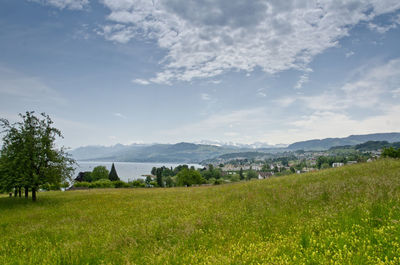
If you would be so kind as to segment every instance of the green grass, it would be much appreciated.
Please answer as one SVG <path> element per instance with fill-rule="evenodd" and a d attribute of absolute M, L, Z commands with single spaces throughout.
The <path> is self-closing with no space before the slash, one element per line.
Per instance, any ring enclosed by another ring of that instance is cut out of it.
<path fill-rule="evenodd" d="M 0 197 L 0 264 L 259 264 L 400 264 L 400 160 L 381 160 L 376 162 L 343 167 L 309 174 L 295 175 L 265 180 L 209 187 L 158 189 L 113 189 L 39 193 L 36 204 L 24 199 Z"/>

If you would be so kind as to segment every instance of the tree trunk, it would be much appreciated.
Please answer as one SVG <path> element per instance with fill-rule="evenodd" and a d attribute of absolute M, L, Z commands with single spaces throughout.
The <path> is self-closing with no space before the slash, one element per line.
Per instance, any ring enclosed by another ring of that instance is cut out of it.
<path fill-rule="evenodd" d="M 36 201 L 36 187 L 32 187 L 32 201 Z"/>
<path fill-rule="evenodd" d="M 26 185 L 25 190 L 25 198 L 28 198 L 29 193 L 29 189 Z"/>
<path fill-rule="evenodd" d="M 14 192 L 14 197 L 17 197 L 18 189 L 19 188 L 15 187 Z"/>
<path fill-rule="evenodd" d="M 21 194 L 22 196 L 21 192 L 22 188 L 20 187 L 18 187 L 18 194 L 21 199 Z"/>

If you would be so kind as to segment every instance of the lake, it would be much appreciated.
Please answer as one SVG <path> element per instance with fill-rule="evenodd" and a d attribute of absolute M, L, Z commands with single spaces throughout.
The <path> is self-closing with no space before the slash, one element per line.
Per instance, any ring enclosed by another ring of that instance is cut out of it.
<path fill-rule="evenodd" d="M 136 179 L 141 178 L 145 178 L 141 175 L 151 174 L 152 167 L 160 167 L 164 166 L 168 168 L 174 168 L 185 163 L 146 163 L 124 162 L 114 162 L 115 167 L 118 175 L 120 179 L 127 182 Z M 77 178 L 76 177 L 80 171 L 92 171 L 94 167 L 101 165 L 106 167 L 109 171 L 111 170 L 112 162 L 104 162 L 82 161 L 77 161 L 78 165 L 74 173 L 73 178 Z M 202 168 L 203 166 L 196 164 L 186 164 L 190 167 L 193 166 L 196 168 Z"/>

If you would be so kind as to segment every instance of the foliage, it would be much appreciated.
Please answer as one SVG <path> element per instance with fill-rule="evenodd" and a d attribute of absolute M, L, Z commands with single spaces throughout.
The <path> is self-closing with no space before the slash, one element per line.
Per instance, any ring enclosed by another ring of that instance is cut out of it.
<path fill-rule="evenodd" d="M 92 180 L 92 178 L 91 173 L 93 172 L 87 171 L 83 172 L 79 172 L 77 177 L 75 178 L 75 182 L 91 182 Z"/>
<path fill-rule="evenodd" d="M 398 149 L 397 150 L 392 147 L 388 147 L 390 148 L 385 148 L 382 152 L 382 157 L 399 158 L 400 158 L 400 148 Z"/>
<path fill-rule="evenodd" d="M 115 180 L 117 181 L 112 181 L 115 188 L 129 188 L 130 186 L 129 184 L 125 182 L 120 180 Z"/>
<path fill-rule="evenodd" d="M 162 168 L 157 168 L 156 173 L 156 177 L 157 185 L 158 187 L 162 187 L 164 186 L 163 179 L 163 174 L 162 174 L 164 169 Z"/>
<path fill-rule="evenodd" d="M 82 181 L 80 182 L 75 182 L 73 186 L 76 187 L 82 187 L 89 188 L 90 184 L 91 184 L 90 182 Z"/>
<path fill-rule="evenodd" d="M 114 188 L 114 183 L 108 179 L 104 179 L 104 178 L 90 183 L 89 188 Z"/>
<path fill-rule="evenodd" d="M 114 163 L 112 163 L 111 171 L 110 172 L 108 176 L 109 180 L 114 181 L 118 181 L 121 179 L 118 176 L 118 175 L 115 168 Z"/>
<path fill-rule="evenodd" d="M 209 165 L 208 166 L 208 170 L 201 171 L 202 177 L 207 180 L 211 179 L 212 178 L 218 179 L 221 178 L 221 169 L 219 168 L 213 168 L 215 167 L 211 164 Z"/>
<path fill-rule="evenodd" d="M 258 178 L 257 172 L 253 170 L 250 170 L 246 172 L 247 181 L 248 180 L 252 180 L 250 179 Z"/>
<path fill-rule="evenodd" d="M 4 135 L 3 138 L 3 145 L 0 154 L 0 189 L 9 191 L 13 188 L 16 190 L 24 187 L 26 191 L 32 190 L 32 199 L 36 201 L 36 192 L 40 186 L 48 187 L 53 186 L 60 186 L 65 180 L 70 180 L 73 169 L 74 160 L 70 158 L 63 148 L 57 149 L 55 145 L 56 138 L 62 138 L 62 133 L 56 128 L 52 126 L 53 122 L 48 115 L 42 113 L 40 117 L 36 117 L 34 112 L 26 112 L 25 115 L 19 114 L 22 121 L 12 124 L 6 119 L 0 120 Z"/>
<path fill-rule="evenodd" d="M 240 168 L 239 175 L 240 176 L 240 180 L 244 180 L 245 176 L 244 178 L 243 168 Z"/>
<path fill-rule="evenodd" d="M 166 183 L 166 187 L 172 187 L 174 186 L 174 182 L 172 177 L 171 176 L 167 176 L 169 177 L 166 177 L 165 181 Z"/>
<path fill-rule="evenodd" d="M 400 232 L 400 160 L 384 159 L 374 162 L 298 175 L 225 185 L 202 187 L 162 189 L 103 189 L 86 191 L 46 192 L 35 205 L 27 201 L 0 197 L 0 264 L 156 264 L 400 264 L 399 244 Z"/>
<path fill-rule="evenodd" d="M 190 186 L 196 184 L 201 184 L 205 183 L 205 180 L 197 170 L 191 169 L 183 169 L 177 174 L 176 178 L 176 182 L 177 186 Z"/>
<path fill-rule="evenodd" d="M 91 175 L 92 179 L 92 181 L 97 181 L 103 179 L 108 179 L 109 175 L 109 172 L 105 166 L 96 166 L 93 170 Z"/>
<path fill-rule="evenodd" d="M 134 181 L 129 183 L 131 185 L 129 186 L 136 187 L 145 187 L 145 183 L 142 179 L 138 179 Z"/>

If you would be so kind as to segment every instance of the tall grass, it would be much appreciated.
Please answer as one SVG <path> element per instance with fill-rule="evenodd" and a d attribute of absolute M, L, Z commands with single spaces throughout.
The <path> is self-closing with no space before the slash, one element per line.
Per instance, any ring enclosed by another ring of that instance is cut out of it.
<path fill-rule="evenodd" d="M 37 204 L 25 199 L 0 197 L 0 264 L 258 264 L 400 264 L 400 160 L 381 160 L 376 162 L 349 166 L 312 173 L 227 185 L 206 187 L 156 189 L 113 189 L 39 193 Z"/>

